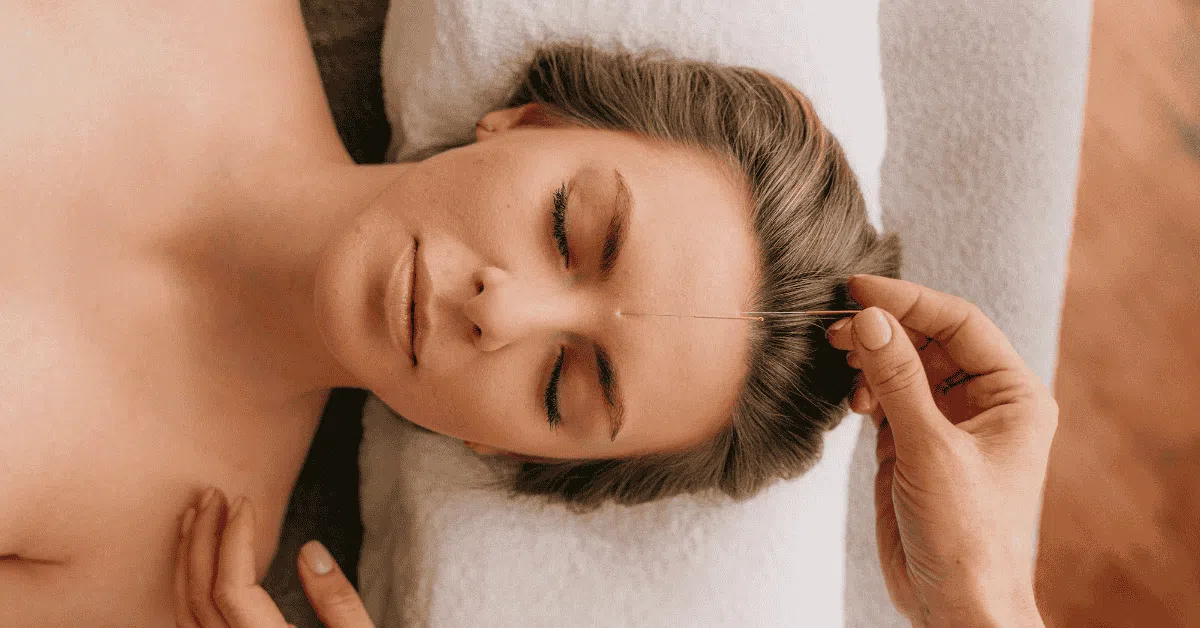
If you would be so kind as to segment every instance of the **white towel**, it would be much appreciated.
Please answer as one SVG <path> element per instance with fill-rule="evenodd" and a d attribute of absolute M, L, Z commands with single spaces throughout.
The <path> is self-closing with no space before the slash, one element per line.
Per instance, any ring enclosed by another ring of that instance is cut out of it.
<path fill-rule="evenodd" d="M 843 620 L 846 481 L 851 450 L 860 429 L 856 415 L 828 434 L 823 461 L 801 479 L 779 484 L 748 502 L 679 498 L 633 507 L 611 506 L 583 515 L 530 500 L 513 500 L 485 485 L 496 477 L 483 462 L 466 453 L 461 442 L 424 431 L 395 417 L 378 399 L 371 397 L 364 416 L 362 507 L 364 542 L 360 565 L 360 590 L 372 616 L 380 627 L 582 627 L 705 626 L 748 627 L 839 626 Z"/>

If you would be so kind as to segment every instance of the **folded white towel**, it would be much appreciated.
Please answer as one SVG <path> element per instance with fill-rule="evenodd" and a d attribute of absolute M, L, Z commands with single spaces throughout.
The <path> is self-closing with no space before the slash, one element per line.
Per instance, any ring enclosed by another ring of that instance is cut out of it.
<path fill-rule="evenodd" d="M 381 57 L 385 106 L 393 129 L 391 158 L 399 161 L 428 148 L 471 140 L 475 122 L 505 99 L 533 47 L 544 42 L 589 40 L 601 45 L 611 43 L 635 50 L 662 49 L 680 56 L 762 69 L 779 75 L 803 91 L 812 100 L 823 121 L 841 141 L 873 214 L 878 216 L 879 170 L 887 137 L 879 55 L 878 0 L 756 0 L 750 4 L 725 0 L 393 0 L 390 6 Z"/>
<path fill-rule="evenodd" d="M 512 627 L 604 626 L 609 627 L 680 626 L 771 627 L 842 626 L 846 482 L 851 450 L 859 433 L 859 417 L 853 416 L 827 435 L 823 460 L 801 479 L 777 485 L 754 499 L 737 504 L 725 499 L 678 498 L 634 507 L 611 506 L 583 515 L 530 500 L 515 500 L 485 485 L 496 477 L 486 464 L 467 453 L 461 442 L 421 430 L 397 417 L 372 396 L 364 416 L 362 507 L 365 540 L 360 565 L 360 588 L 369 611 L 379 626 Z"/>

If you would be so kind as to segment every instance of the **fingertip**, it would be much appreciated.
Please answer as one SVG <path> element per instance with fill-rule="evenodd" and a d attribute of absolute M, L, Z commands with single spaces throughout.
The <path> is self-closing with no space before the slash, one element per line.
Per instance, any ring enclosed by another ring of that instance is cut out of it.
<path fill-rule="evenodd" d="M 311 604 L 321 621 L 330 626 L 374 626 L 357 592 L 336 564 L 327 549 L 319 541 L 313 540 L 302 545 L 298 559 L 300 579 Z"/>
<path fill-rule="evenodd" d="M 326 575 L 333 571 L 334 565 L 333 558 L 323 544 L 316 540 L 310 540 L 301 547 L 300 554 L 300 558 L 309 571 L 320 576 Z"/>
<path fill-rule="evenodd" d="M 847 280 L 847 286 L 850 292 L 850 296 L 861 304 L 866 305 L 862 297 L 866 296 L 863 291 L 869 290 L 872 283 L 881 279 L 885 280 L 888 278 L 867 274 L 856 274 L 850 276 Z"/>
<path fill-rule="evenodd" d="M 870 351 L 877 351 L 888 345 L 894 336 L 893 320 L 883 309 L 876 307 L 868 307 L 854 317 L 853 324 L 853 336 L 856 347 Z"/>
<path fill-rule="evenodd" d="M 847 363 L 850 367 L 862 371 L 862 362 L 859 354 L 855 351 L 852 350 L 847 353 L 846 358 Z"/>
<path fill-rule="evenodd" d="M 851 409 L 857 413 L 865 415 L 870 413 L 873 408 L 873 401 L 872 396 L 868 387 L 864 385 L 860 385 L 856 389 L 853 394 L 851 402 Z"/>
<path fill-rule="evenodd" d="M 853 317 L 847 316 L 836 321 L 828 327 L 827 335 L 831 335 L 835 334 L 841 330 L 853 320 Z"/>

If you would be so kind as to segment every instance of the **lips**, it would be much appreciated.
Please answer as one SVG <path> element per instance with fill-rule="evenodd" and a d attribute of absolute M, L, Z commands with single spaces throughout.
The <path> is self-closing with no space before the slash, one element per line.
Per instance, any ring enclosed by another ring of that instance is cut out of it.
<path fill-rule="evenodd" d="M 414 248 L 413 262 L 412 285 L 410 296 L 410 316 L 411 326 L 410 335 L 411 355 L 415 366 L 421 358 L 428 334 L 432 327 L 430 323 L 430 304 L 431 286 L 429 273 L 425 263 L 425 257 L 418 243 Z"/>
<path fill-rule="evenodd" d="M 414 324 L 414 308 L 415 302 L 413 292 L 416 283 L 415 276 L 418 244 L 415 240 L 411 246 L 406 248 L 400 255 L 392 269 L 384 294 L 384 311 L 386 328 L 393 345 L 398 350 L 408 355 L 414 366 L 417 364 L 414 340 L 418 326 Z"/>

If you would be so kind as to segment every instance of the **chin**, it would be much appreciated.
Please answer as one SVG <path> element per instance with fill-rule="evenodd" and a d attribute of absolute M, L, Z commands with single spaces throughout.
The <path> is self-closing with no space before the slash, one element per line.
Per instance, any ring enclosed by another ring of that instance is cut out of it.
<path fill-rule="evenodd" d="M 316 271 L 313 306 L 317 326 L 328 351 L 354 378 L 358 385 L 374 391 L 392 385 L 406 377 L 406 365 L 391 344 L 384 317 L 383 295 L 390 269 L 404 242 L 393 233 L 381 232 L 368 215 L 364 215 L 332 240 L 323 251 Z"/>

